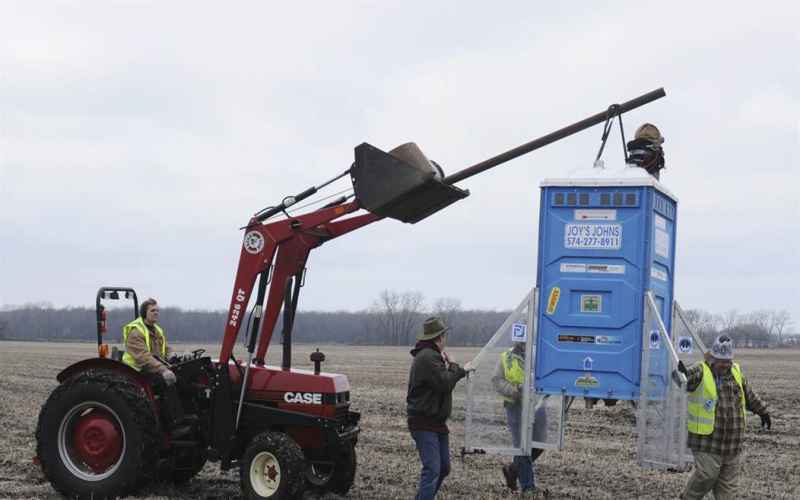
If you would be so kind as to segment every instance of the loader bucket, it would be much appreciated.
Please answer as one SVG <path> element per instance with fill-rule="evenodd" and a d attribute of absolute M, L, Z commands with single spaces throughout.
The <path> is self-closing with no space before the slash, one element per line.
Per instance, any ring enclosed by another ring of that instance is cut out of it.
<path fill-rule="evenodd" d="M 362 207 L 375 214 L 409 223 L 416 223 L 460 199 L 467 197 L 470 192 L 442 182 L 442 172 L 428 160 L 414 143 L 407 143 L 387 153 L 367 143 L 363 143 L 355 148 L 355 163 L 351 170 L 351 176 L 356 196 Z"/>

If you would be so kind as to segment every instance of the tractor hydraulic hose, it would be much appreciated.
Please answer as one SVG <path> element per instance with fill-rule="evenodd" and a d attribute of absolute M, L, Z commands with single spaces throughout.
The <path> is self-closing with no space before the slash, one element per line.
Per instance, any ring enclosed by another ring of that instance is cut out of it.
<path fill-rule="evenodd" d="M 282 370 L 291 370 L 292 346 L 292 332 L 301 282 L 302 272 L 288 279 L 286 283 L 284 305 L 284 313 L 282 337 L 283 337 Z"/>
<path fill-rule="evenodd" d="M 266 208 L 256 213 L 253 217 L 259 222 L 263 221 L 279 213 L 284 211 L 291 206 L 313 195 L 323 188 L 350 173 L 350 169 L 348 169 L 333 178 L 328 180 L 317 186 L 313 186 L 294 196 L 288 196 L 283 199 L 279 205 Z"/>
<path fill-rule="evenodd" d="M 269 271 L 262 271 L 259 275 L 259 284 L 256 301 L 253 312 L 254 318 L 248 346 L 248 357 L 244 374 L 242 378 L 241 388 L 235 423 L 235 428 L 238 429 L 243 403 L 244 397 L 246 393 L 249 371 L 256 346 L 261 323 L 262 308 L 267 284 L 269 280 L 268 277 Z"/>
<path fill-rule="evenodd" d="M 505 152 L 457 172 L 445 178 L 443 182 L 451 185 L 472 176 L 494 167 L 576 133 L 592 126 L 606 121 L 609 116 L 609 108 L 601 112 L 580 121 Z M 618 105 L 615 109 L 618 115 L 649 103 L 666 95 L 663 88 L 659 88 L 648 93 Z"/>

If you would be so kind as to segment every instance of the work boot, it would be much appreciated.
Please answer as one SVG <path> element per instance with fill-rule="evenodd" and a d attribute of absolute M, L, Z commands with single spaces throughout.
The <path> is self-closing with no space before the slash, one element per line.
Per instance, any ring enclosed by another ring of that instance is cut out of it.
<path fill-rule="evenodd" d="M 502 472 L 507 486 L 510 490 L 515 491 L 517 490 L 517 473 L 515 469 L 510 465 L 503 465 L 502 468 Z"/>

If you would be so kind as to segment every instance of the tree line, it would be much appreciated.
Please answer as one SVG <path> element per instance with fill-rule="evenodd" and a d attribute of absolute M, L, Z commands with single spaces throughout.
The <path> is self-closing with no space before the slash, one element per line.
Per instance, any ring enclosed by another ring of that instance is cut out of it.
<path fill-rule="evenodd" d="M 475 310 L 463 309 L 457 299 L 438 299 L 429 308 L 420 292 L 397 292 L 388 290 L 381 293 L 368 308 L 358 311 L 297 311 L 292 336 L 294 342 L 366 345 L 412 345 L 427 315 L 436 314 L 442 316 L 454 333 L 447 341 L 452 345 L 468 345 L 475 346 L 484 344 L 504 321 L 510 311 Z M 0 310 L 0 339 L 47 341 L 94 341 L 97 337 L 96 313 L 94 308 L 79 307 L 55 308 L 46 304 L 30 304 Z M 227 311 L 201 311 L 162 306 L 159 321 L 171 342 L 218 343 L 222 341 Z M 104 342 L 112 345 L 120 343 L 122 326 L 134 318 L 132 306 L 128 308 L 109 308 L 107 312 L 107 333 L 103 335 Z M 282 340 L 282 322 L 280 317 L 272 336 L 273 342 Z M 246 339 L 249 314 L 245 314 L 239 336 L 241 342 Z"/>
<path fill-rule="evenodd" d="M 785 310 L 770 310 L 766 309 L 749 312 L 743 312 L 733 309 L 723 313 L 716 314 L 700 309 L 691 309 L 686 311 L 686 320 L 694 330 L 703 340 L 709 346 L 718 335 L 723 334 L 730 336 L 736 347 L 767 347 L 786 344 L 795 345 L 800 343 L 796 335 L 789 335 L 793 324 L 790 313 Z"/>
<path fill-rule="evenodd" d="M 422 293 L 385 290 L 374 299 L 369 307 L 359 311 L 298 311 L 294 322 L 293 341 L 310 343 L 335 343 L 359 345 L 412 345 L 425 318 L 431 315 L 441 316 L 454 333 L 448 339 L 449 345 L 478 346 L 485 344 L 512 311 L 464 309 L 457 298 L 440 298 L 429 304 Z M 0 309 L 0 339 L 55 341 L 94 341 L 97 335 L 95 310 L 91 308 L 60 308 L 39 304 Z M 764 347 L 798 342 L 797 337 L 788 335 L 793 324 L 790 314 L 784 310 L 760 310 L 752 312 L 730 311 L 718 314 L 699 309 L 688 309 L 685 318 L 708 346 L 719 333 L 731 336 L 737 346 Z M 160 320 L 171 341 L 218 344 L 222 340 L 227 311 L 201 311 L 162 306 Z M 111 345 L 121 343 L 121 327 L 134 317 L 131 307 L 108 309 L 108 331 L 103 341 Z M 281 341 L 282 325 L 280 319 L 273 333 L 273 341 Z M 243 342 L 248 331 L 246 314 L 239 336 Z"/>

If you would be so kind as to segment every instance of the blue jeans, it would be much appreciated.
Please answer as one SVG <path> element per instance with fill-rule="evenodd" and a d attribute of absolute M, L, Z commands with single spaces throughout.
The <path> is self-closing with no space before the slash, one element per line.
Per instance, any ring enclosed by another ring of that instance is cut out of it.
<path fill-rule="evenodd" d="M 415 442 L 422 464 L 419 486 L 415 499 L 419 500 L 433 500 L 443 481 L 450 471 L 449 434 L 426 431 L 410 431 Z"/>
<path fill-rule="evenodd" d="M 533 466 L 530 455 L 526 454 L 519 456 L 515 456 L 513 460 L 513 467 L 517 470 L 519 484 L 522 491 L 533 489 L 535 485 Z M 521 436 L 521 404 L 506 405 L 507 423 L 512 436 L 512 444 L 515 448 L 520 446 Z"/>

